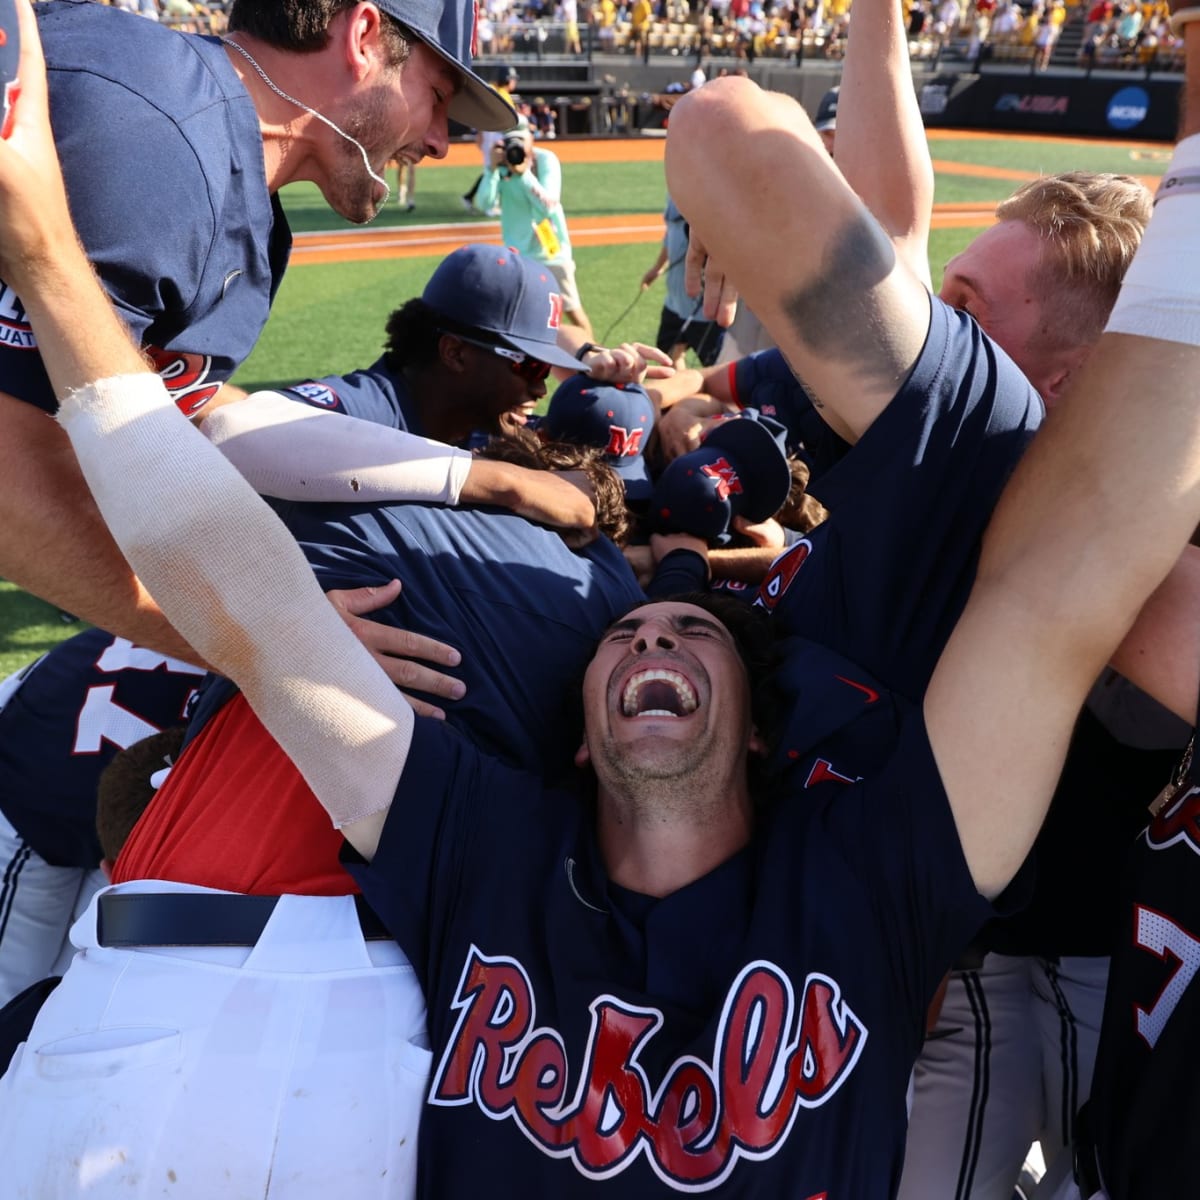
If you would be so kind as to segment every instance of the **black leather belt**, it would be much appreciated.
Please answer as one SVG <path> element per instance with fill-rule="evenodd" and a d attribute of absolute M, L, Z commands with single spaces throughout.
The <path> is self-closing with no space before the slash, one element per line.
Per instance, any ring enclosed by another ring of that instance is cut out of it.
<path fill-rule="evenodd" d="M 97 938 L 100 946 L 115 948 L 139 946 L 252 946 L 257 943 L 279 899 L 275 896 L 207 894 L 201 893 L 117 893 L 105 893 L 98 901 Z M 390 940 L 391 936 L 360 895 L 354 895 L 361 932 L 365 940 Z"/>

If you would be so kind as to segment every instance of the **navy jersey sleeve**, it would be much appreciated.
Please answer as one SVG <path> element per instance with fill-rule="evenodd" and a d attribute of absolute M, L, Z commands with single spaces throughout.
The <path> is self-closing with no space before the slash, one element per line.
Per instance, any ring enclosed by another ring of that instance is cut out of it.
<path fill-rule="evenodd" d="M 895 750 L 883 767 L 865 780 L 850 786 L 831 781 L 824 786 L 826 797 L 819 821 L 832 846 L 859 880 L 874 911 L 875 925 L 882 930 L 891 976 L 903 990 L 913 1012 L 920 1013 L 952 962 L 997 909 L 975 890 L 920 712 L 914 712 L 906 721 Z M 1024 894 L 1024 882 L 1004 895 L 1005 908 Z M 814 792 L 790 804 L 803 808 Z"/>
<path fill-rule="evenodd" d="M 1041 401 L 1017 367 L 968 317 L 933 299 L 928 339 L 908 380 L 859 442 L 812 490 L 831 511 L 831 518 L 777 560 L 760 590 L 760 603 L 773 610 L 784 632 L 810 638 L 855 661 L 892 689 L 911 697 L 922 695 L 936 660 L 964 604 L 974 575 L 981 536 L 1002 488 L 1044 414 Z"/>
<path fill-rule="evenodd" d="M 310 406 L 340 412 L 359 419 L 409 432 L 419 432 L 412 422 L 406 397 L 399 388 L 397 380 L 381 359 L 371 367 L 341 376 L 331 376 L 303 382 L 281 390 L 286 395 Z"/>
<path fill-rule="evenodd" d="M 39 4 L 39 23 L 47 58 L 52 122 L 77 231 L 113 303 L 137 341 L 149 350 L 175 401 L 190 414 L 206 403 L 252 348 L 265 320 L 290 248 L 290 234 L 281 209 L 266 190 L 260 133 L 254 108 L 219 45 L 154 26 L 133 14 L 90 12 L 87 5 Z M 55 401 L 19 298 L 9 288 L 0 288 L 0 389 L 52 411 Z"/>

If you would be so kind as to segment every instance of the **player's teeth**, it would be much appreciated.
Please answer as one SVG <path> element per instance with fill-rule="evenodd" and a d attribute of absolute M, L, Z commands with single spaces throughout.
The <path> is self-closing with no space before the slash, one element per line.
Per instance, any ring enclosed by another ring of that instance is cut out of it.
<path fill-rule="evenodd" d="M 668 710 L 654 709 L 638 714 L 638 695 L 641 687 L 650 682 L 664 682 L 670 685 L 678 698 L 683 716 L 695 711 L 697 704 L 695 693 L 689 682 L 679 673 L 663 669 L 651 669 L 636 673 L 628 681 L 622 696 L 622 711 L 625 716 L 654 715 L 678 716 L 682 715 Z"/>

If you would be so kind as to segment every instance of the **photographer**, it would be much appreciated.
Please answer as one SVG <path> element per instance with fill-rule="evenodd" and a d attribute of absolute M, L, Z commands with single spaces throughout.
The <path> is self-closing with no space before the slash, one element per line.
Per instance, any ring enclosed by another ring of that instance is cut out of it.
<path fill-rule="evenodd" d="M 561 168 L 557 155 L 536 147 L 527 121 L 523 116 L 493 149 L 490 162 L 474 198 L 475 207 L 484 214 L 499 204 L 501 213 L 501 240 L 532 260 L 545 263 L 557 280 L 566 318 L 582 329 L 585 339 L 592 340 L 592 326 L 581 302 L 575 278 L 575 268 L 561 200 Z"/>

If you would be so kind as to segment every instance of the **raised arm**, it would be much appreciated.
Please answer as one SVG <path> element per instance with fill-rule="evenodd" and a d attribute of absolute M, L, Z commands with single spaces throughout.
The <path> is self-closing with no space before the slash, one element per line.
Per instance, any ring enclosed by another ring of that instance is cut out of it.
<path fill-rule="evenodd" d="M 924 705 L 929 734 L 970 867 L 980 890 L 994 895 L 1011 878 L 1033 842 L 1057 780 L 1072 726 L 1092 682 L 1131 626 L 1144 603 L 1164 581 L 1200 520 L 1200 297 L 1200 204 L 1186 185 L 1162 199 L 1136 257 L 1103 337 L 1062 403 L 1054 410 L 1010 481 L 990 525 L 971 600 L 935 671 Z M 1200 138 L 1192 137 L 1178 146 L 1169 175 L 1200 179 Z M 1197 673 L 1195 632 L 1184 646 L 1165 650 L 1179 657 L 1194 698 Z M 1189 62 L 1200 62 L 1200 23 L 1187 25 Z M 1200 119 L 1195 71 L 1188 79 L 1188 109 Z M 1164 653 L 1164 645 L 1142 642 L 1151 655 Z"/>
<path fill-rule="evenodd" d="M 569 529 L 590 529 L 595 523 L 594 505 L 576 487 L 551 473 L 473 457 L 470 453 L 405 431 L 337 413 L 309 407 L 275 392 L 260 392 L 215 411 L 202 422 L 201 429 L 260 494 L 296 501 L 342 502 L 411 501 L 450 505 L 462 503 L 491 504 L 509 508 L 532 520 Z"/>
<path fill-rule="evenodd" d="M 23 296 L 57 395 L 65 401 L 60 414 L 98 506 L 119 544 L 171 620 L 214 667 L 234 679 L 355 846 L 370 856 L 408 752 L 413 719 L 411 709 L 329 607 L 293 539 L 228 462 L 196 432 L 169 399 L 158 377 L 150 373 L 114 313 L 77 241 L 65 235 L 72 228 L 48 122 L 44 69 L 34 21 L 27 0 L 20 0 L 22 93 L 11 140 L 0 144 L 0 269 Z M 206 503 L 182 504 L 181 497 L 202 497 Z"/>
<path fill-rule="evenodd" d="M 854 0 L 839 96 L 834 157 L 846 180 L 886 230 L 912 273 L 930 288 L 928 245 L 934 190 L 934 173 L 913 82 L 904 18 L 899 0 Z"/>
<path fill-rule="evenodd" d="M 764 92 L 745 79 L 718 79 L 684 98 L 673 108 L 666 154 L 667 184 L 691 226 L 692 233 L 768 328 L 815 402 L 838 431 L 855 441 L 892 398 L 917 358 L 929 328 L 929 298 L 923 283 L 898 257 L 890 239 L 836 169 L 800 106 L 785 96 Z"/>

